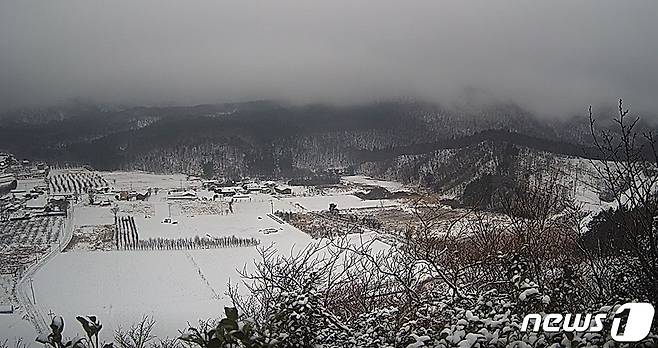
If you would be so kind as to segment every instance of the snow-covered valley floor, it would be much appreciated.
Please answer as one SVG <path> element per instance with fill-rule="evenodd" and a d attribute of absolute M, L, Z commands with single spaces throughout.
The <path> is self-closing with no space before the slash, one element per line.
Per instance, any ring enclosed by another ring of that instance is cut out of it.
<path fill-rule="evenodd" d="M 85 250 L 91 245 L 82 243 L 80 248 L 72 248 L 56 255 L 40 266 L 31 278 L 34 291 L 35 306 L 43 322 L 49 322 L 52 315 L 62 315 L 68 324 L 66 332 L 69 336 L 82 333 L 75 320 L 76 315 L 97 315 L 103 324 L 103 334 L 109 339 L 115 329 L 132 325 L 146 314 L 157 321 L 153 333 L 160 337 L 175 336 L 190 323 L 222 316 L 224 306 L 232 304 L 225 294 L 228 282 L 240 282 L 238 269 L 251 266 L 259 254 L 254 246 L 207 249 L 167 250 Z M 376 207 L 400 204 L 395 201 L 365 201 L 347 192 L 320 195 L 304 192 L 297 188 L 293 197 L 255 193 L 233 202 L 233 213 L 227 213 L 228 199 L 212 201 L 173 202 L 167 199 L 167 190 L 193 185 L 181 176 L 160 176 L 151 174 L 114 172 L 100 174 L 116 190 L 144 190 L 150 187 L 163 187 L 145 201 L 114 201 L 109 194 L 95 199 L 108 199 L 119 208 L 118 216 L 130 216 L 134 218 L 141 240 L 151 238 L 181 238 L 233 236 L 258 239 L 261 246 L 274 245 L 278 253 L 289 254 L 305 247 L 312 239 L 297 228 L 268 216 L 274 211 L 316 211 L 328 209 L 329 203 L 335 203 L 342 209 Z M 80 233 L 84 228 L 113 225 L 114 218 L 111 206 L 89 205 L 84 195 L 73 210 L 72 229 Z M 8 327 L 2 329 L 2 337 L 24 336 L 26 341 L 31 341 L 30 329 L 24 328 L 18 332 Z M 175 219 L 177 224 L 162 223 L 165 218 Z M 13 327 L 25 321 L 12 319 Z M 277 229 L 274 233 L 263 233 L 263 229 Z M 29 286 L 25 285 L 25 293 L 29 294 Z M 381 182 L 390 186 L 396 183 Z"/>

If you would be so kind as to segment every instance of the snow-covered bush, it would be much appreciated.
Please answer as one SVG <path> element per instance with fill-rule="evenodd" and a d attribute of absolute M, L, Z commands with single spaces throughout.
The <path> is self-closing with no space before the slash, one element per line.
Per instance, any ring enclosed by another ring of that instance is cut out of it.
<path fill-rule="evenodd" d="M 250 322 L 239 319 L 237 308 L 229 307 L 225 307 L 225 317 L 214 324 L 207 322 L 202 323 L 199 327 L 189 327 L 178 339 L 191 346 L 197 346 L 201 348 L 249 347 L 262 347 L 266 346 L 259 341 L 255 335 Z"/>

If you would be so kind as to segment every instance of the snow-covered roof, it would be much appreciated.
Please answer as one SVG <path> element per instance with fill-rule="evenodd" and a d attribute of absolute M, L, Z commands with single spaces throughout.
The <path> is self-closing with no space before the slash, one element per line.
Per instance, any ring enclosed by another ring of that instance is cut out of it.
<path fill-rule="evenodd" d="M 16 180 L 16 179 L 13 174 L 0 174 L 0 184 L 10 183 Z"/>
<path fill-rule="evenodd" d="M 44 197 L 43 195 L 36 198 L 27 201 L 26 204 L 26 208 L 31 209 L 41 209 L 45 208 L 47 204 L 47 200 L 45 196 Z"/>
<path fill-rule="evenodd" d="M 197 196 L 196 192 L 192 191 L 186 191 L 184 192 L 177 192 L 169 194 L 168 199 L 192 199 L 197 197 Z"/>

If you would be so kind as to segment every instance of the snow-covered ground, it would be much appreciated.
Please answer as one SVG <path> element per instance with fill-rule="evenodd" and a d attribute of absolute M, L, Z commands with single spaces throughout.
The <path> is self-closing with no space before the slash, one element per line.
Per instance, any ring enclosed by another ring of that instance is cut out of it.
<path fill-rule="evenodd" d="M 221 316 L 223 307 L 231 303 L 225 294 L 228 281 L 239 281 L 238 269 L 251 266 L 258 255 L 255 247 L 179 250 L 87 251 L 83 248 L 55 255 L 32 275 L 37 309 L 46 322 L 52 314 L 62 315 L 67 322 L 67 335 L 82 334 L 75 320 L 76 315 L 97 315 L 104 324 L 102 335 L 109 339 L 116 328 L 134 323 L 144 315 L 151 315 L 157 322 L 154 333 L 159 336 L 174 336 L 189 323 Z M 349 176 L 342 179 L 343 185 L 334 189 L 314 190 L 304 187 L 293 187 L 293 196 L 259 194 L 251 194 L 246 198 L 234 199 L 232 213 L 228 212 L 230 198 L 213 201 L 213 193 L 200 190 L 201 180 L 188 181 L 185 175 L 159 175 L 140 172 L 99 172 L 114 190 L 142 190 L 158 188 L 146 201 L 114 201 L 114 193 L 104 197 L 119 207 L 118 216 L 133 216 L 141 240 L 152 238 L 177 238 L 234 236 L 259 239 L 262 247 L 273 244 L 279 253 L 287 255 L 308 245 L 313 239 L 290 224 L 283 224 L 268 215 L 273 211 L 315 212 L 329 209 L 329 203 L 335 203 L 340 210 L 393 207 L 408 211 L 408 206 L 396 200 L 380 200 L 364 201 L 351 193 L 364 186 L 380 186 L 392 192 L 409 189 L 401 183 L 374 179 L 364 176 Z M 583 159 L 562 158 L 564 177 L 576 200 L 589 215 L 586 220 L 602 209 L 611 205 L 600 200 L 598 183 L 592 163 Z M 84 197 L 75 207 L 69 228 L 71 232 L 78 226 L 112 225 L 115 219 L 110 206 L 91 206 Z M 20 314 L 0 315 L 0 338 L 19 336 L 31 341 L 35 334 L 30 323 L 22 319 Z M 198 196 L 205 200 L 192 201 L 167 201 L 167 190 L 196 188 Z M 382 235 L 368 233 L 348 237 L 354 242 L 376 238 L 375 250 L 386 248 Z M 44 181 L 24 183 L 26 189 Z M 163 223 L 164 218 L 176 220 L 177 224 Z M 261 230 L 276 229 L 276 233 L 263 234 Z M 24 302 L 27 293 L 22 291 Z"/>
<path fill-rule="evenodd" d="M 35 276 L 34 283 L 37 305 L 46 319 L 50 311 L 61 315 L 70 322 L 69 329 L 75 328 L 74 319 L 77 314 L 96 314 L 103 323 L 106 335 L 120 326 L 124 327 L 136 322 L 143 315 L 149 315 L 157 320 L 156 335 L 175 336 L 179 329 L 184 329 L 187 322 L 194 323 L 199 319 L 217 318 L 222 312 L 223 306 L 231 302 L 223 295 L 229 278 L 237 279 L 236 269 L 255 256 L 254 248 L 228 248 L 210 250 L 146 251 L 78 252 L 63 253 L 46 266 Z"/>
<path fill-rule="evenodd" d="M 42 268 L 35 277 L 34 282 L 37 305 L 46 319 L 50 311 L 71 319 L 80 314 L 94 314 L 100 317 L 107 332 L 134 322 L 145 314 L 153 316 L 157 320 L 156 335 L 176 335 L 178 329 L 184 329 L 188 321 L 193 323 L 200 319 L 216 318 L 221 315 L 223 306 L 230 304 L 230 300 L 225 296 L 228 280 L 240 281 L 236 270 L 251 265 L 258 255 L 254 247 L 198 250 L 82 252 L 63 253 Z M 282 225 L 265 215 L 271 211 L 270 202 L 239 203 L 235 208 L 235 214 L 223 216 L 212 215 L 189 217 L 180 217 L 178 226 L 161 224 L 159 219 L 137 219 L 141 238 L 158 237 L 170 238 L 209 234 L 214 236 L 229 235 L 260 238 L 262 246 L 273 244 L 280 253 L 289 254 L 293 248 L 298 251 L 311 241 L 310 237 L 290 225 Z M 277 233 L 263 235 L 257 231 L 266 227 L 281 228 Z"/>
<path fill-rule="evenodd" d="M 400 204 L 396 200 L 361 200 L 360 198 L 350 194 L 336 194 L 338 195 L 316 196 L 282 198 L 279 202 L 288 204 L 288 206 L 284 205 L 284 210 L 291 210 L 291 207 L 306 210 L 313 211 L 328 210 L 329 203 L 335 203 L 338 209 L 342 210 L 356 208 L 367 208 L 386 207 Z"/>
<path fill-rule="evenodd" d="M 164 190 L 182 188 L 188 188 L 192 186 L 197 186 L 201 183 L 197 181 L 190 182 L 186 180 L 186 176 L 182 174 L 163 175 L 140 172 L 132 171 L 134 172 L 99 172 L 100 176 L 104 178 L 111 185 L 118 190 L 134 190 L 138 191 L 156 187 Z"/>
<path fill-rule="evenodd" d="M 0 343 L 4 342 L 5 338 L 10 347 L 13 347 L 14 340 L 17 339 L 22 338 L 24 343 L 32 343 L 32 342 L 36 336 L 33 325 L 28 321 L 23 319 L 20 312 L 14 312 L 14 314 L 0 314 Z"/>
<path fill-rule="evenodd" d="M 394 181 L 388 181 L 384 180 L 374 179 L 370 177 L 361 175 L 356 175 L 352 176 L 346 176 L 341 178 L 342 182 L 370 186 L 376 186 L 384 188 L 392 192 L 399 191 L 407 191 L 408 189 L 402 183 Z"/>
<path fill-rule="evenodd" d="M 57 255 L 34 275 L 34 285 L 37 307 L 44 319 L 49 320 L 51 312 L 63 316 L 68 322 L 68 334 L 81 333 L 74 320 L 76 315 L 97 315 L 104 324 L 103 333 L 108 336 L 117 327 L 131 325 L 144 315 L 153 316 L 157 322 L 154 334 L 162 336 L 174 336 L 190 322 L 221 316 L 223 306 L 231 304 L 225 294 L 229 280 L 239 281 L 237 270 L 250 266 L 258 255 L 255 247 L 238 247 L 232 248 L 159 251 L 71 251 Z M 161 191 L 144 202 L 116 202 L 120 209 L 119 215 L 130 215 L 134 217 L 141 239 L 161 237 L 168 238 L 203 236 L 234 236 L 259 239 L 263 247 L 272 244 L 280 253 L 289 255 L 291 251 L 300 250 L 312 240 L 309 236 L 289 224 L 282 224 L 268 216 L 273 210 L 298 211 L 312 211 L 327 210 L 330 203 L 336 203 L 339 209 L 389 206 L 400 204 L 394 200 L 364 201 L 350 194 L 338 193 L 334 195 L 278 197 L 262 194 L 251 194 L 249 198 L 236 200 L 233 204 L 233 213 L 222 212 L 228 207 L 228 199 L 222 202 L 216 201 L 175 202 L 167 201 L 165 192 Z M 165 176 L 141 173 L 100 173 L 114 187 L 138 190 L 150 187 L 169 188 L 190 187 L 194 185 L 181 176 Z M 114 219 L 110 207 L 90 206 L 84 202 L 75 208 L 73 224 L 77 226 L 112 224 Z M 177 225 L 161 223 L 168 216 L 178 221 Z M 279 232 L 268 234 L 259 232 L 265 228 L 276 228 Z M 358 236 L 368 239 L 374 236 Z"/>
<path fill-rule="evenodd" d="M 21 179 L 17 180 L 17 190 L 22 190 L 28 192 L 37 186 L 40 186 L 45 187 L 45 180 L 43 179 Z"/>
<path fill-rule="evenodd" d="M 136 322 L 144 315 L 151 315 L 157 322 L 154 334 L 161 336 L 176 336 L 179 330 L 198 320 L 221 317 L 223 306 L 231 304 L 225 293 L 228 281 L 239 281 L 238 269 L 251 267 L 258 254 L 255 246 L 228 248 L 180 250 L 88 251 L 82 248 L 56 255 L 33 275 L 37 310 L 47 322 L 51 313 L 63 316 L 68 323 L 66 332 L 70 335 L 82 333 L 75 320 L 76 315 L 97 315 L 104 324 L 102 336 L 109 338 L 117 326 L 125 327 Z M 141 190 L 158 187 L 160 191 L 151 195 L 146 201 L 115 201 L 109 206 L 90 206 L 84 198 L 74 209 L 72 226 L 112 225 L 115 219 L 110 207 L 115 204 L 119 207 L 118 216 L 133 216 L 141 240 L 152 238 L 177 238 L 234 236 L 259 239 L 262 246 L 273 245 L 280 254 L 287 255 L 308 245 L 313 239 L 290 224 L 282 224 L 268 215 L 274 210 L 303 212 L 328 210 L 330 203 L 335 203 L 340 210 L 389 207 L 409 208 L 397 200 L 379 200 L 365 201 L 351 194 L 355 186 L 380 186 L 394 192 L 406 188 L 400 183 L 379 180 L 358 176 L 343 178 L 349 190 L 319 191 L 295 186 L 294 196 L 251 194 L 246 198 L 235 199 L 232 205 L 233 213 L 227 212 L 231 198 L 213 201 L 213 193 L 197 190 L 197 195 L 211 200 L 181 201 L 167 201 L 167 189 L 200 187 L 200 181 L 187 181 L 184 175 L 157 175 L 137 172 L 125 173 L 102 173 L 101 176 L 116 189 Z M 587 183 L 593 180 L 581 172 L 572 178 L 583 182 L 574 187 L 575 197 L 592 211 L 600 208 L 597 191 Z M 11 317 L 0 318 L 0 338 L 13 327 L 19 332 L 26 322 Z M 375 250 L 386 248 L 386 237 L 375 233 L 348 236 L 354 242 L 376 238 Z M 276 233 L 265 234 L 260 231 L 267 228 L 277 229 Z M 164 218 L 176 220 L 177 224 L 163 223 Z M 25 337 L 34 336 L 18 333 Z"/>
<path fill-rule="evenodd" d="M 600 188 L 598 176 L 595 168 L 596 162 L 581 158 L 560 158 L 559 167 L 563 171 L 565 184 L 574 189 L 573 193 L 574 199 L 585 211 L 592 212 L 598 212 L 605 203 L 600 200 L 599 195 Z"/>

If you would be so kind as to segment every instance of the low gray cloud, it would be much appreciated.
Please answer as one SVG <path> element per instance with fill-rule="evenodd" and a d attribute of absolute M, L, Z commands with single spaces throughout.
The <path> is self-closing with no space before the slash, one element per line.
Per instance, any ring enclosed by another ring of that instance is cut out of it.
<path fill-rule="evenodd" d="M 658 111 L 658 26 L 656 1 L 414 1 L 360 0 L 292 1 L 132 0 L 96 1 L 82 0 L 60 1 L 0 0 L 0 109 L 54 103 L 78 96 L 106 103 L 187 104 L 258 99 L 278 99 L 299 103 L 325 102 L 350 103 L 401 97 L 413 97 L 434 101 L 448 101 L 459 96 L 465 88 L 480 88 L 496 98 L 513 100 L 550 116 L 583 110 L 587 105 L 608 102 L 622 96 L 637 110 Z"/>

